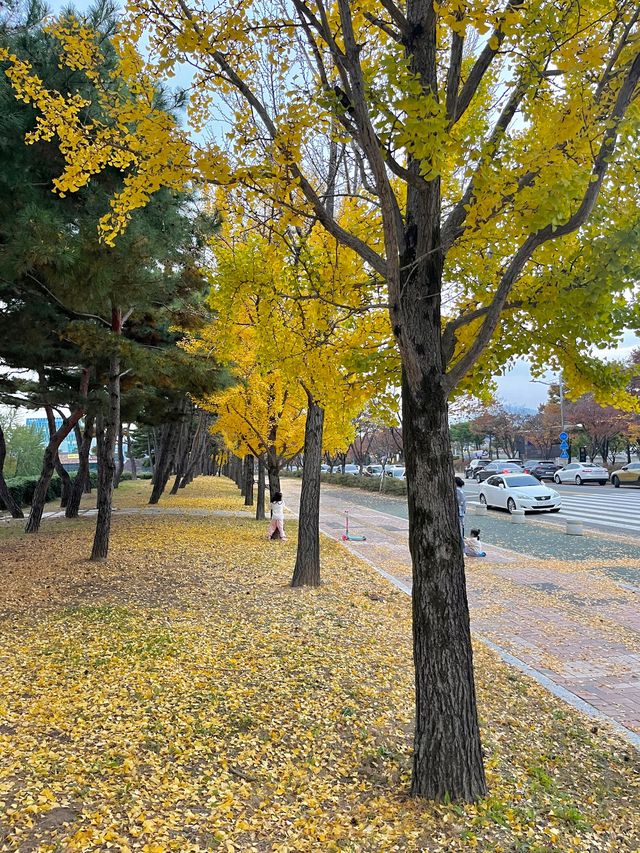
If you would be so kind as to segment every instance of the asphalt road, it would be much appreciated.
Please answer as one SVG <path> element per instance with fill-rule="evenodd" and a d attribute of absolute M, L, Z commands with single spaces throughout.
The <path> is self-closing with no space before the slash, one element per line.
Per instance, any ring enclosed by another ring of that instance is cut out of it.
<path fill-rule="evenodd" d="M 585 530 L 591 529 L 604 533 L 629 536 L 640 539 L 640 488 L 632 486 L 616 489 L 609 484 L 602 486 L 598 484 L 581 486 L 552 484 L 544 481 L 561 494 L 563 503 L 561 512 L 552 514 L 543 511 L 527 513 L 527 518 L 545 524 L 564 527 L 567 520 L 583 520 Z M 350 499 L 353 503 L 403 518 L 407 519 L 407 507 L 406 498 L 370 492 L 354 488 L 341 487 L 342 492 L 353 495 Z M 466 480 L 465 491 L 470 501 L 477 501 L 480 487 L 474 480 Z M 489 517 L 505 519 L 510 518 L 505 510 L 489 509 Z"/>
<path fill-rule="evenodd" d="M 562 508 L 559 513 L 551 514 L 547 512 L 529 513 L 528 516 L 549 524 L 564 525 L 567 520 L 582 520 L 585 527 L 640 537 L 640 488 L 632 486 L 616 489 L 609 484 L 602 486 L 596 483 L 579 486 L 565 484 L 559 485 L 545 481 L 545 483 L 558 492 L 562 498 Z M 465 492 L 471 500 L 476 500 L 481 486 L 472 480 L 466 480 Z M 505 514 L 506 511 L 491 509 L 490 514 Z"/>

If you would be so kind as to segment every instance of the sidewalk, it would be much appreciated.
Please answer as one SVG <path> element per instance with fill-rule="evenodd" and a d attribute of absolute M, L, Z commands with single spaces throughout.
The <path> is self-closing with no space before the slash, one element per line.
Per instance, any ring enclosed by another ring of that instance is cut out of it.
<path fill-rule="evenodd" d="M 505 518 L 477 518 L 488 558 L 467 558 L 467 583 L 473 634 L 498 649 L 506 659 L 524 668 L 553 691 L 588 713 L 600 714 L 627 730 L 627 736 L 640 748 L 640 614 L 637 585 L 633 583 L 640 567 L 636 546 L 608 537 L 571 537 L 540 524 L 513 525 Z M 323 484 L 321 495 L 321 528 L 329 536 L 340 541 L 344 528 L 345 510 L 349 510 L 350 530 L 366 537 L 366 542 L 349 542 L 344 545 L 409 593 L 411 586 L 411 565 L 407 539 L 408 521 L 397 514 L 362 505 L 352 490 Z M 532 550 L 541 539 L 541 554 L 562 554 L 564 559 L 536 558 L 491 544 L 510 540 L 515 537 L 518 547 L 528 541 Z M 295 508 L 299 499 L 300 480 L 286 480 L 286 504 Z"/>

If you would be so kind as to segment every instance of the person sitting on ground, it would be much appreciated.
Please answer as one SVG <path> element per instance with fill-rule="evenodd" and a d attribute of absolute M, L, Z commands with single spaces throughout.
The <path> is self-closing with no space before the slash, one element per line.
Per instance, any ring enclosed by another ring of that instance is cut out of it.
<path fill-rule="evenodd" d="M 480 557 L 485 557 L 486 553 L 483 549 L 480 540 L 480 529 L 471 529 L 469 537 L 464 539 L 464 548 L 465 556 Z"/>
<path fill-rule="evenodd" d="M 277 539 L 286 540 L 286 536 L 284 532 L 284 512 L 285 506 L 281 492 L 277 492 L 272 495 L 270 506 L 271 512 L 271 519 L 268 530 L 267 539 Z"/>

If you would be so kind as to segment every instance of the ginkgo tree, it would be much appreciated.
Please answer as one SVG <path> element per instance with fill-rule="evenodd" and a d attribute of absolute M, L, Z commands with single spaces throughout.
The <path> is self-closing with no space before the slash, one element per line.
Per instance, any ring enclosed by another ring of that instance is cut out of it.
<path fill-rule="evenodd" d="M 266 457 L 271 491 L 279 491 L 278 470 L 282 459 L 304 453 L 304 467 L 299 518 L 298 550 L 292 583 L 296 586 L 320 584 L 319 502 L 321 452 L 348 448 L 353 437 L 355 416 L 375 390 L 383 401 L 381 388 L 392 375 L 397 361 L 389 352 L 390 333 L 386 312 L 370 310 L 370 299 L 380 285 L 365 276 L 361 263 L 321 229 L 305 234 L 272 228 L 268 237 L 245 231 L 246 225 L 214 243 L 215 271 L 210 303 L 218 319 L 193 346 L 208 350 L 214 346 L 219 356 L 234 362 L 239 385 L 214 395 L 205 403 L 218 413 L 217 427 L 234 450 Z"/>
<path fill-rule="evenodd" d="M 615 232 L 620 220 L 610 210 L 633 216 L 639 119 L 640 7 L 635 0 L 516 0 L 488 4 L 467 0 L 409 0 L 401 5 L 391 0 L 292 0 L 291 4 L 224 0 L 210 9 L 186 0 L 131 0 L 120 42 L 120 96 L 104 103 L 104 117 L 84 125 L 75 101 L 45 91 L 24 63 L 10 61 L 9 73 L 19 96 L 36 103 L 41 112 L 40 134 L 57 135 L 68 165 L 57 186 L 62 192 L 80 187 L 111 161 L 125 161 L 132 174 L 101 226 L 109 240 L 158 185 L 179 186 L 194 179 L 247 188 L 299 227 L 318 222 L 387 284 L 390 322 L 402 362 L 403 438 L 408 481 L 409 537 L 413 563 L 413 609 L 416 710 L 412 793 L 433 798 L 477 799 L 486 789 L 477 716 L 462 548 L 458 532 L 447 414 L 450 397 L 485 381 L 519 352 L 563 367 L 575 380 L 592 345 L 614 341 L 618 330 L 605 310 L 613 294 L 629 293 L 636 284 L 624 264 L 600 286 L 587 274 L 574 277 L 572 265 L 600 236 Z M 135 40 L 144 37 L 150 76 L 169 74 L 186 60 L 195 71 L 191 86 L 190 119 L 197 130 L 224 113 L 226 138 L 190 148 L 188 135 L 154 113 Z M 380 223 L 376 235 L 339 220 L 326 200 L 349 195 L 368 202 L 370 220 Z M 67 24 L 59 34 L 73 67 L 92 67 L 91 37 Z M 624 385 L 624 376 L 590 359 L 588 374 L 613 398 Z M 589 304 L 589 313 L 573 311 L 580 291 Z M 561 315 L 561 333 L 554 336 L 551 323 Z"/>

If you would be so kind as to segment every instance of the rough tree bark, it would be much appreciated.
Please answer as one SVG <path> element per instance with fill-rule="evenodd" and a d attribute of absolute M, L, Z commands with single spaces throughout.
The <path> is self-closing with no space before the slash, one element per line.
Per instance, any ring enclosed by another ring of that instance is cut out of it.
<path fill-rule="evenodd" d="M 39 530 L 48 490 L 55 467 L 55 462 L 60 444 L 73 429 L 83 415 L 85 403 L 82 407 L 78 407 L 69 417 L 64 419 L 61 427 L 52 435 L 44 452 L 41 473 L 35 489 L 29 517 L 25 529 L 26 533 L 34 533 Z M 89 370 L 85 368 L 82 372 L 80 387 L 80 396 L 86 400 L 89 380 Z"/>
<path fill-rule="evenodd" d="M 105 560 L 108 556 L 113 495 L 116 473 L 115 451 L 118 431 L 120 424 L 120 351 L 116 342 L 109 360 L 108 390 L 109 394 L 106 416 L 101 412 L 98 417 L 97 435 L 98 441 L 98 476 L 97 503 L 98 513 L 91 557 L 92 561 Z M 115 307 L 112 310 L 112 333 L 119 336 L 122 330 L 122 310 Z"/>
<path fill-rule="evenodd" d="M 62 483 L 62 487 L 60 504 L 60 508 L 66 508 L 70 497 L 73 485 L 69 474 L 62 464 L 58 452 L 55 459 L 55 471 L 60 478 Z"/>
<path fill-rule="evenodd" d="M 176 453 L 175 474 L 174 482 L 170 491 L 170 495 L 177 494 L 185 470 L 188 462 L 189 455 L 192 436 L 191 433 L 195 409 L 190 404 L 190 414 L 189 418 L 184 420 L 180 436 L 180 439 Z"/>
<path fill-rule="evenodd" d="M 6 457 L 6 443 L 4 433 L 0 425 L 0 500 L 4 505 L 8 512 L 9 511 L 13 518 L 24 518 L 24 513 L 13 497 L 9 490 L 4 477 L 4 465 Z"/>
<path fill-rule="evenodd" d="M 318 586 L 320 582 L 320 549 L 319 524 L 320 479 L 322 456 L 322 443 L 324 416 L 324 411 L 316 402 L 309 390 L 305 388 L 308 402 L 305 429 L 303 473 L 298 526 L 298 543 L 295 567 L 291 583 L 292 587 L 307 586 Z"/>
<path fill-rule="evenodd" d="M 166 486 L 173 467 L 184 423 L 184 411 L 185 401 L 183 401 L 179 410 L 179 420 L 165 426 L 160 446 L 156 445 L 156 453 L 157 453 L 152 493 L 148 504 L 157 504 Z"/>
<path fill-rule="evenodd" d="M 263 454 L 258 455 L 258 482 L 256 508 L 256 520 L 265 520 L 265 467 Z"/>
<path fill-rule="evenodd" d="M 276 452 L 271 447 L 267 452 L 266 459 L 270 496 L 272 496 L 281 491 L 280 478 L 280 461 Z"/>
<path fill-rule="evenodd" d="M 180 488 L 185 488 L 194 478 L 199 470 L 203 468 L 204 455 L 207 447 L 207 413 L 201 410 L 197 427 L 193 437 L 186 470 L 180 484 Z"/>
<path fill-rule="evenodd" d="M 239 465 L 239 485 L 242 497 L 246 497 L 246 489 L 247 475 L 246 471 L 247 465 L 247 460 L 246 456 L 241 458 Z"/>
<path fill-rule="evenodd" d="M 248 454 L 245 458 L 245 481 L 244 498 L 245 496 L 244 505 L 247 506 L 253 506 L 254 500 L 254 455 Z"/>
<path fill-rule="evenodd" d="M 94 434 L 94 417 L 87 415 L 85 418 L 84 428 L 82 432 L 78 429 L 75 436 L 78 440 L 79 464 L 78 471 L 73 484 L 65 512 L 66 518 L 77 518 L 82 496 L 85 490 L 89 472 L 89 460 L 90 450 Z"/>

